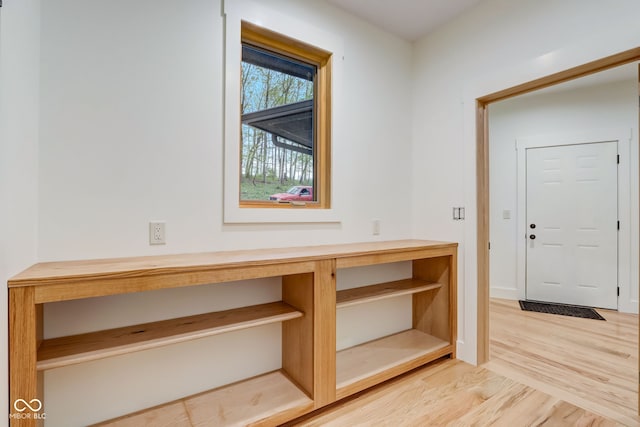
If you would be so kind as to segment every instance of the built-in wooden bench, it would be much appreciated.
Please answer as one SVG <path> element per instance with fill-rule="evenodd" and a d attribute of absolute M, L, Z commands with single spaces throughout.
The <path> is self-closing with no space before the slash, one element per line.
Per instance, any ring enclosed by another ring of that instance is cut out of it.
<path fill-rule="evenodd" d="M 43 263 L 37 264 L 9 280 L 9 334 L 10 400 L 41 398 L 42 382 L 40 371 L 168 345 L 277 322 L 282 324 L 282 369 L 268 373 L 101 424 L 127 426 L 153 425 L 155 419 L 169 425 L 276 425 L 322 407 L 443 356 L 455 357 L 457 244 L 416 240 L 395 241 L 274 249 Z M 43 303 L 269 277 L 282 277 L 282 301 L 62 337 L 43 339 Z M 413 325 L 411 329 L 336 352 L 336 309 L 411 294 Z M 336 292 L 336 270 L 354 267 L 401 262 L 412 262 L 412 278 Z M 11 418 L 11 426 L 33 426 L 38 421 L 33 418 Z M 256 395 L 265 396 L 258 405 L 250 405 Z M 220 419 L 220 408 L 224 409 L 224 420 Z"/>

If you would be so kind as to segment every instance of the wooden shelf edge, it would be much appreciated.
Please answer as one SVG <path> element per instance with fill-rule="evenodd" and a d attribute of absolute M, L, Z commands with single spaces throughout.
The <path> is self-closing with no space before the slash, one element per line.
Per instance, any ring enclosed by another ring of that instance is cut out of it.
<path fill-rule="evenodd" d="M 276 425 L 313 411 L 313 401 L 296 384 L 292 382 L 281 369 L 217 388 L 178 400 L 123 416 L 94 425 L 102 427 L 125 425 L 145 427 L 155 425 L 165 411 L 174 408 L 180 417 L 188 419 L 190 423 L 201 425 Z"/>
<path fill-rule="evenodd" d="M 365 303 L 406 295 L 438 289 L 442 287 L 442 283 L 433 283 L 418 279 L 406 279 L 402 280 L 355 288 L 341 290 L 336 293 L 336 304 L 337 308 L 342 308 Z"/>
<path fill-rule="evenodd" d="M 444 356 L 454 353 L 453 344 L 415 329 L 405 331 L 339 351 L 336 358 L 337 366 L 337 400 L 345 397 Z"/>
<path fill-rule="evenodd" d="M 157 278 L 179 274 L 194 274 L 216 270 L 243 269 L 249 267 L 271 266 L 305 262 L 313 262 L 326 259 L 338 259 L 385 254 L 405 254 L 409 252 L 436 251 L 444 250 L 449 251 L 457 247 L 458 243 L 423 240 L 395 240 L 387 241 L 265 249 L 199 253 L 193 253 L 68 261 L 44 262 L 36 264 L 9 279 L 7 283 L 9 288 L 29 286 L 49 286 L 67 283 L 84 283 L 107 280 L 119 281 L 149 277 Z M 420 254 L 413 257 L 420 258 Z"/>
<path fill-rule="evenodd" d="M 441 349 L 424 355 L 407 362 L 397 365 L 393 368 L 348 384 L 343 384 L 336 389 L 336 400 L 340 400 L 344 398 L 379 384 L 415 369 L 442 358 L 453 355 L 454 351 L 452 344 Z"/>
<path fill-rule="evenodd" d="M 336 268 L 348 268 L 371 265 L 415 260 L 429 258 L 436 258 L 454 255 L 456 250 L 456 246 L 443 245 L 439 247 L 419 248 L 409 249 L 397 252 L 388 252 L 371 255 L 364 254 L 360 255 L 355 254 L 336 258 Z"/>
<path fill-rule="evenodd" d="M 38 351 L 37 371 L 47 370 L 160 347 L 254 327 L 291 320 L 305 315 L 282 301 L 227 310 L 166 320 L 70 336 L 48 339 L 43 341 Z"/>

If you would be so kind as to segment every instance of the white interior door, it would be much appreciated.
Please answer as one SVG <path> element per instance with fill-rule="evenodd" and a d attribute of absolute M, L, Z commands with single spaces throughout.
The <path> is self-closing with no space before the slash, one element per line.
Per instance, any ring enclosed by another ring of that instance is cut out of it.
<path fill-rule="evenodd" d="M 526 149 L 526 216 L 527 220 L 526 283 L 526 298 L 532 300 L 617 309 L 617 220 L 617 141 Z"/>

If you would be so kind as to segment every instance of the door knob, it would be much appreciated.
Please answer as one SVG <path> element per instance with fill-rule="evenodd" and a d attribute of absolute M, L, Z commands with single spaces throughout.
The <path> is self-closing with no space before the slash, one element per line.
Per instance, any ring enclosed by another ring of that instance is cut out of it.
<path fill-rule="evenodd" d="M 535 240 L 536 236 L 533 234 L 532 234 L 528 237 L 532 240 Z"/>
<path fill-rule="evenodd" d="M 536 227 L 536 224 L 530 224 L 530 228 L 533 229 L 537 228 Z"/>

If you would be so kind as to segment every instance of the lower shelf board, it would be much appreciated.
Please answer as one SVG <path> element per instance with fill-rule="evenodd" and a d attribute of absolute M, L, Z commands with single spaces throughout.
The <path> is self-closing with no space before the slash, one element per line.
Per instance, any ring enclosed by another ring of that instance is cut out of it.
<path fill-rule="evenodd" d="M 362 390 L 401 373 L 443 356 L 452 352 L 453 346 L 448 342 L 415 329 L 412 329 L 349 348 L 338 352 L 336 359 L 336 374 L 337 398 L 339 399 Z"/>
<path fill-rule="evenodd" d="M 217 426 L 276 425 L 310 411 L 313 407 L 313 401 L 293 383 L 288 378 L 282 371 L 276 371 L 216 389 L 185 398 L 181 400 L 102 423 L 95 426 L 125 427 L 134 426 L 138 427 L 164 425 L 196 426 L 200 427 Z M 178 424 L 157 424 L 168 412 Z"/>
<path fill-rule="evenodd" d="M 37 370 L 46 370 L 159 347 L 268 324 L 285 321 L 302 317 L 302 313 L 282 301 L 263 304 L 148 323 L 70 336 L 61 337 L 44 340 L 38 350 Z"/>
<path fill-rule="evenodd" d="M 166 427 L 191 427 L 192 425 L 185 407 L 183 401 L 177 401 L 122 417 L 90 426 L 91 427 L 138 427 L 143 426 Z"/>

